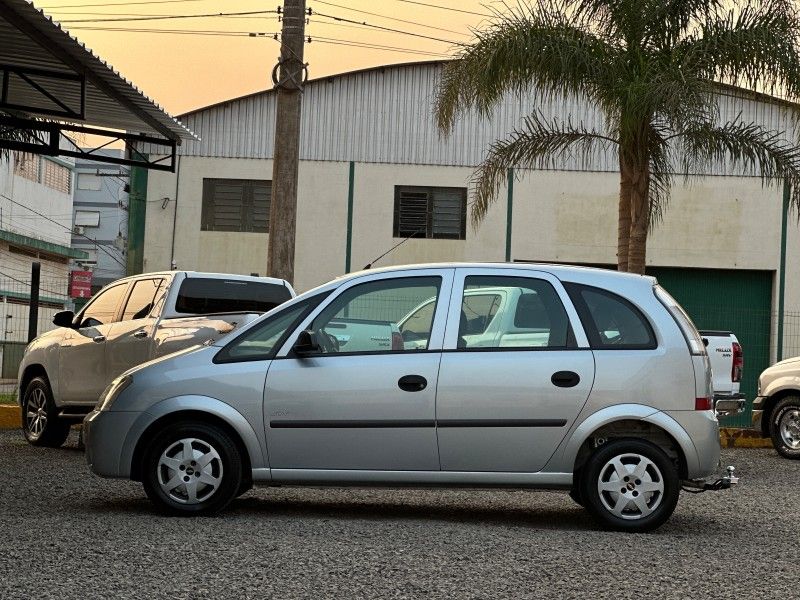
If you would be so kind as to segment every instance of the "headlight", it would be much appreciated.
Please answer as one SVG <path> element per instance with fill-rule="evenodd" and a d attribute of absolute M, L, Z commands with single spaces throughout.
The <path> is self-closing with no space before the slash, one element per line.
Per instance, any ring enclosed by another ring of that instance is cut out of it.
<path fill-rule="evenodd" d="M 130 375 L 124 375 L 113 380 L 103 393 L 97 406 L 98 410 L 102 411 L 106 411 L 110 409 L 113 403 L 125 389 L 131 385 L 133 381 L 133 377 Z"/>

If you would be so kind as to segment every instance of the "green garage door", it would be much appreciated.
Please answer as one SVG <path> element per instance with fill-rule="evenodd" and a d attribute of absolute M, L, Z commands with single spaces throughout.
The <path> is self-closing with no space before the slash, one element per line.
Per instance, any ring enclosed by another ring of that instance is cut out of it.
<path fill-rule="evenodd" d="M 750 424 L 750 404 L 755 396 L 758 376 L 770 363 L 771 304 L 773 272 L 736 270 L 672 268 L 654 267 L 648 269 L 648 274 L 655 276 L 663 287 L 669 291 L 688 312 L 699 329 L 732 331 L 736 335 L 743 347 L 745 365 L 741 388 L 748 400 L 748 410 L 742 415 L 725 420 L 725 424 L 731 426 L 746 426 Z"/>

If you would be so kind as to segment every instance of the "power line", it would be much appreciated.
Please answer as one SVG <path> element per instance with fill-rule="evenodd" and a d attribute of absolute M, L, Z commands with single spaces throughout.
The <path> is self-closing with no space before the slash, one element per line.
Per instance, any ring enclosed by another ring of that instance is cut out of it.
<path fill-rule="evenodd" d="M 59 22 L 63 24 L 74 23 L 89 23 L 112 22 L 141 21 L 176 19 L 205 18 L 251 15 L 278 14 L 278 10 L 269 10 L 267 11 L 254 11 L 227 13 L 210 13 L 204 14 L 182 15 L 143 16 L 141 17 L 121 17 L 94 19 L 72 19 L 60 20 Z"/>
<path fill-rule="evenodd" d="M 88 240 L 99 250 L 103 251 L 121 266 L 125 267 L 126 265 L 117 259 L 117 257 L 112 254 L 94 240 L 83 234 L 76 234 L 72 228 L 64 226 L 63 224 L 31 208 L 12 199 L 4 194 L 0 194 L 0 195 L 11 203 L 26 209 L 53 223 L 79 237 L 82 237 Z"/>
<path fill-rule="evenodd" d="M 453 45 L 461 45 L 459 42 L 425 35 L 381 26 L 368 23 L 364 21 L 362 22 L 317 12 L 312 12 L 312 16 L 315 15 L 326 18 L 332 19 L 339 22 L 354 24 L 389 32 L 395 33 L 446 43 Z"/>
<path fill-rule="evenodd" d="M 213 36 L 230 37 L 268 37 L 273 39 L 280 34 L 277 32 L 260 32 L 236 31 L 214 30 L 190 30 L 168 29 L 152 29 L 138 28 L 78 26 L 69 28 L 70 31 L 84 30 L 89 31 L 119 32 L 164 34 L 187 35 Z"/>
<path fill-rule="evenodd" d="M 317 3 L 325 5 L 371 16 L 373 16 L 387 20 L 409 24 L 425 28 L 451 33 L 458 35 L 464 35 L 464 32 L 461 32 L 453 30 L 425 24 L 414 21 L 389 16 L 378 13 L 353 8 L 339 4 L 333 3 L 326 0 L 312 0 Z"/>
<path fill-rule="evenodd" d="M 414 0 L 395 0 L 401 2 L 433 8 L 466 14 L 487 17 L 493 17 L 494 15 L 465 10 L 461 9 L 433 4 L 418 1 Z"/>
<path fill-rule="evenodd" d="M 328 44 L 362 48 L 399 52 L 426 56 L 445 57 L 450 55 L 441 53 L 431 52 L 414 49 L 361 42 L 350 40 L 344 40 L 337 38 L 329 38 L 313 36 L 309 38 L 309 42 L 327 43 Z"/>

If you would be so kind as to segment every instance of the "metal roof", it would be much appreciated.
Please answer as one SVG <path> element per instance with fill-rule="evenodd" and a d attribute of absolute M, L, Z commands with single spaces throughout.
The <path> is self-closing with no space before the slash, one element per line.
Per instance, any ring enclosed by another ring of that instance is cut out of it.
<path fill-rule="evenodd" d="M 0 64 L 33 69 L 42 69 L 67 75 L 81 75 L 85 77 L 85 112 L 83 120 L 62 116 L 59 120 L 126 131 L 145 133 L 157 133 L 174 141 L 196 139 L 195 135 L 176 119 L 172 117 L 83 44 L 63 30 L 56 22 L 25 0 L 1 0 L 0 5 Z M 80 103 L 80 89 L 71 81 L 47 80 L 47 90 L 55 96 L 67 102 Z M 30 99 L 32 104 L 40 98 L 33 88 L 18 85 L 12 92 L 20 100 Z M 31 117 L 38 114 L 30 111 Z"/>

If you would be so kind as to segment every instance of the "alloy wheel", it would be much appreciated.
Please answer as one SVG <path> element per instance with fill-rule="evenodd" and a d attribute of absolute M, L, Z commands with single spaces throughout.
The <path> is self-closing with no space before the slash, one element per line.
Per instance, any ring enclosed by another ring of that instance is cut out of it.
<path fill-rule="evenodd" d="M 37 438 L 42 435 L 47 425 L 47 399 L 44 391 L 39 387 L 34 387 L 28 394 L 26 400 L 26 424 L 28 431 L 33 438 Z"/>
<path fill-rule="evenodd" d="M 199 504 L 209 499 L 222 484 L 223 466 L 219 452 L 208 442 L 195 438 L 183 438 L 173 443 L 161 454 L 157 466 L 157 480 L 163 492 L 171 499 L 182 504 Z"/>
<path fill-rule="evenodd" d="M 665 486 L 664 479 L 660 470 L 652 460 L 640 454 L 626 453 L 614 457 L 607 462 L 600 471 L 597 483 L 597 489 L 603 506 L 614 516 L 628 520 L 638 520 L 651 515 L 659 506 L 664 498 Z"/>
<path fill-rule="evenodd" d="M 800 409 L 789 409 L 781 417 L 779 424 L 779 429 L 782 440 L 787 447 L 793 450 L 800 450 Z"/>

